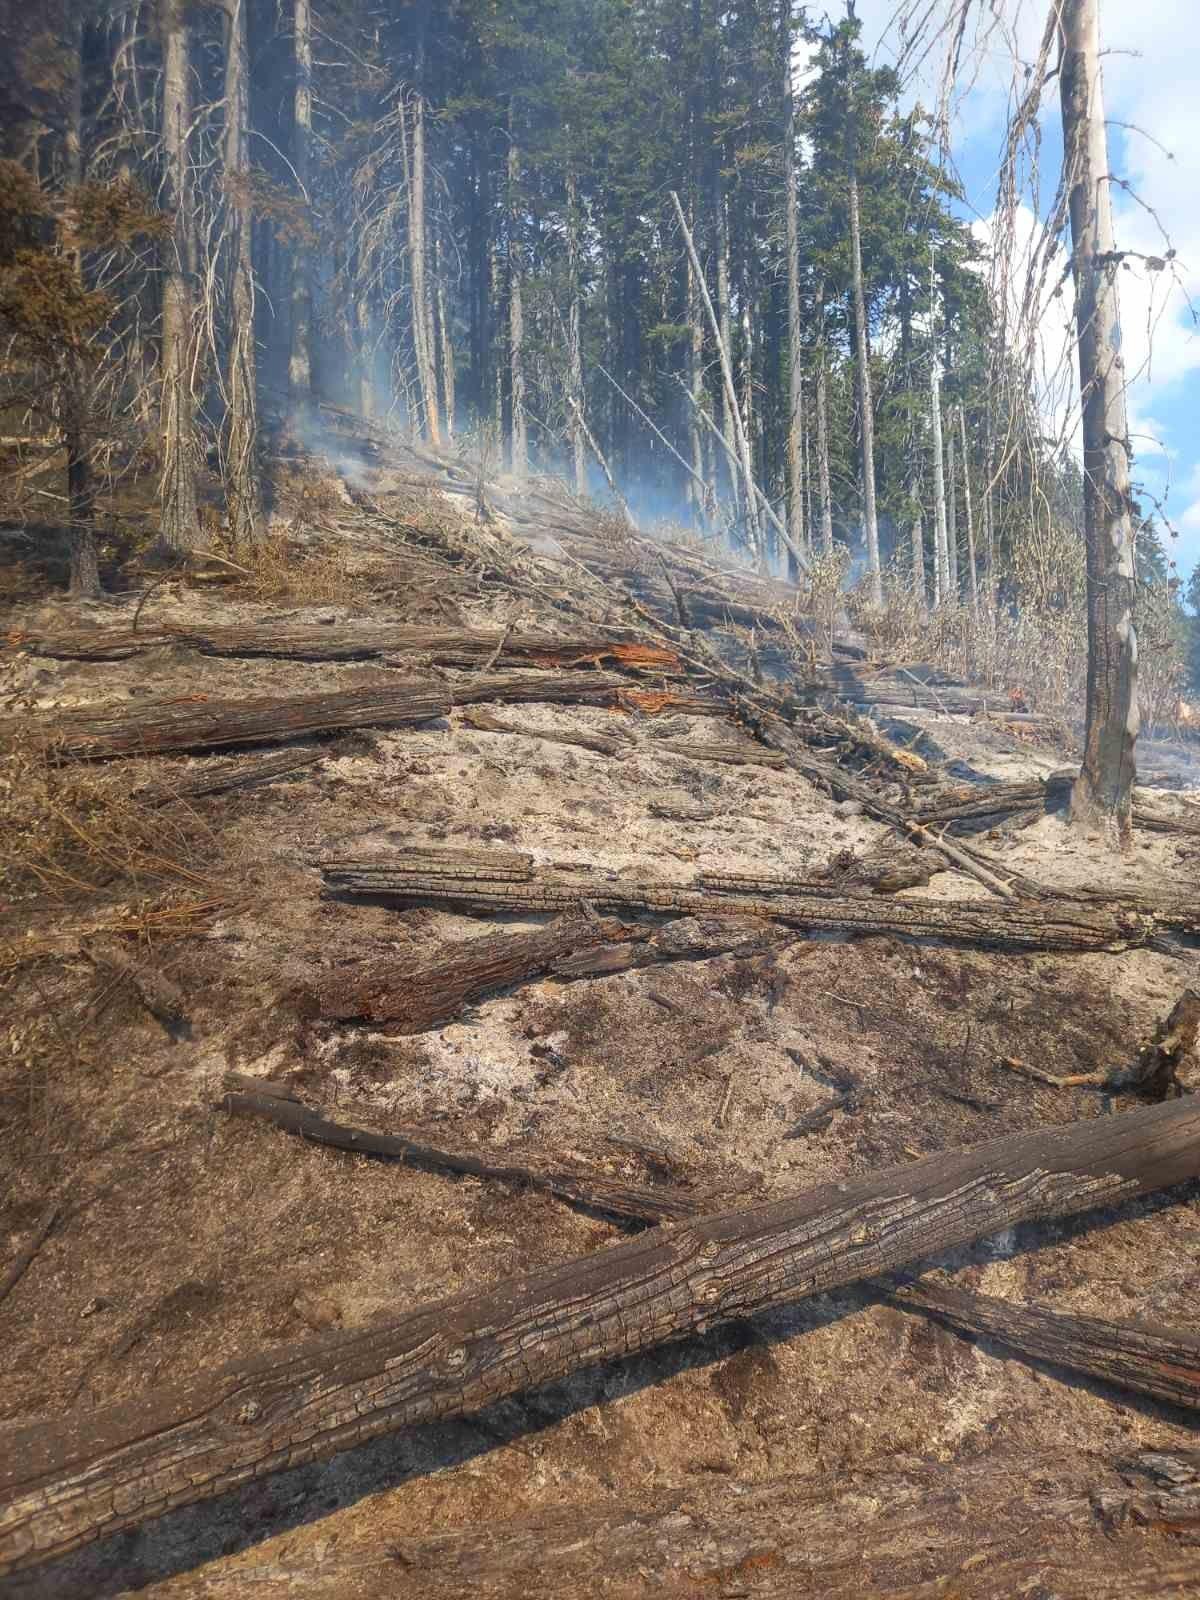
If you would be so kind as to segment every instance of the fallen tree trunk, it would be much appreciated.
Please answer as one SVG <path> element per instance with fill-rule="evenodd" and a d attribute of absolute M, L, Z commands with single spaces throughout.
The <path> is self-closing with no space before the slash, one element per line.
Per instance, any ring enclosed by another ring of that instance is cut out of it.
<path fill-rule="evenodd" d="M 309 749 L 284 752 L 264 757 L 220 762 L 171 777 L 166 777 L 144 785 L 134 791 L 131 797 L 141 805 L 154 806 L 257 786 L 274 781 L 317 764 L 333 752 L 325 749 Z"/>
<path fill-rule="evenodd" d="M 319 695 L 214 699 L 199 696 L 12 719 L 0 723 L 0 743 L 22 737 L 56 761 L 93 760 L 212 749 L 224 746 L 275 742 L 355 728 L 412 726 L 448 715 L 451 707 L 491 701 L 606 705 L 652 715 L 666 709 L 726 717 L 729 708 L 717 700 L 664 690 L 636 690 L 627 679 L 603 673 L 525 672 L 505 675 L 483 674 L 451 686 L 426 680 L 400 680 L 393 684 Z"/>
<path fill-rule="evenodd" d="M 618 757 L 629 752 L 634 741 L 622 729 L 620 737 L 576 731 L 537 728 L 509 723 L 478 709 L 470 708 L 463 713 L 462 724 L 474 731 L 512 735 L 575 746 L 611 757 Z"/>
<path fill-rule="evenodd" d="M 923 826 L 940 825 L 955 831 L 974 831 L 979 828 L 993 826 L 1004 818 L 1030 811 L 1040 815 L 1065 811 L 1069 804 L 1074 773 L 1054 773 L 1049 779 L 990 786 L 963 786 L 936 797 L 913 813 L 913 818 Z M 1135 827 L 1144 831 L 1200 836 L 1200 811 L 1175 813 L 1135 800 L 1133 814 Z"/>
<path fill-rule="evenodd" d="M 687 917 L 654 932 L 614 921 L 575 915 L 533 932 L 488 934 L 443 945 L 432 959 L 410 957 L 354 964 L 292 991 L 301 1014 L 336 1021 L 366 1021 L 400 1034 L 420 1033 L 454 1018 L 472 1001 L 551 972 L 564 979 L 592 977 L 662 962 L 701 959 L 750 946 L 760 947 L 773 933 L 760 921 L 742 922 L 735 918 L 715 918 L 708 922 Z"/>
<path fill-rule="evenodd" d="M 462 1294 L 362 1329 L 262 1354 L 98 1412 L 10 1432 L 0 1474 L 0 1575 L 37 1564 L 167 1511 L 416 1423 L 470 1413 L 503 1397 L 700 1330 L 904 1266 L 1026 1221 L 1073 1214 L 1116 1203 L 1200 1176 L 1200 1103 L 1190 1098 L 1118 1115 L 997 1139 L 969 1149 L 651 1232 L 587 1257 Z"/>
<path fill-rule="evenodd" d="M 101 630 L 58 636 L 21 634 L 15 643 L 35 654 L 58 659 L 120 661 L 146 650 L 168 646 L 185 647 L 207 656 L 252 658 L 259 657 L 315 662 L 364 660 L 378 657 L 415 655 L 442 666 L 469 666 L 491 660 L 513 665 L 572 667 L 609 661 L 636 668 L 677 671 L 680 659 L 667 647 L 595 634 L 562 637 L 536 632 L 506 632 L 439 626 L 355 622 L 348 624 L 259 623 L 246 626 L 196 628 L 171 626 L 134 631 Z"/>
<path fill-rule="evenodd" d="M 696 1216 L 713 1197 L 662 1186 L 651 1188 L 633 1186 L 593 1170 L 516 1161 L 500 1150 L 487 1160 L 466 1152 L 447 1152 L 401 1136 L 381 1134 L 326 1120 L 283 1088 L 231 1073 L 220 1106 L 229 1113 L 268 1121 L 282 1130 L 316 1144 L 356 1154 L 394 1160 L 423 1169 L 500 1181 L 547 1192 L 568 1202 L 625 1221 L 654 1225 Z"/>
<path fill-rule="evenodd" d="M 883 900 L 874 895 L 840 895 L 818 880 L 798 892 L 755 897 L 662 883 L 534 875 L 520 882 L 494 880 L 485 866 L 456 876 L 428 874 L 419 859 L 410 864 L 402 855 L 383 861 L 335 861 L 320 867 L 328 890 L 343 894 L 380 897 L 473 912 L 569 913 L 585 903 L 604 908 L 682 916 L 762 917 L 800 931 L 942 939 L 965 945 L 1011 950 L 1095 951 L 1124 949 L 1144 944 L 1154 933 L 1153 917 L 1107 904 L 1057 899 L 1044 902 L 964 902 L 945 900 Z"/>
<path fill-rule="evenodd" d="M 667 740 L 657 746 L 658 751 L 686 759 L 732 765 L 749 765 L 779 769 L 786 766 L 786 758 L 777 752 L 769 751 L 750 744 L 742 745 L 692 742 L 686 743 Z"/>
<path fill-rule="evenodd" d="M 628 678 L 606 673 L 524 671 L 507 674 L 485 674 L 463 679 L 448 687 L 455 706 L 468 706 L 484 702 L 513 703 L 583 704 L 638 711 L 651 716 L 666 710 L 726 718 L 730 708 L 726 702 L 684 690 L 636 688 Z"/>
<path fill-rule="evenodd" d="M 994 1297 L 966 1292 L 949 1286 L 922 1281 L 893 1289 L 885 1297 L 903 1310 L 917 1310 L 963 1333 L 989 1337 L 1023 1355 L 1191 1409 L 1200 1411 L 1200 1339 L 1189 1333 L 1144 1323 L 1065 1314 L 1034 1306 L 1019 1306 Z"/>
<path fill-rule="evenodd" d="M 1183 1331 L 1093 1317 L 1074 1317 L 1043 1308 L 1018 1305 L 926 1280 L 897 1284 L 888 1279 L 866 1285 L 885 1301 L 941 1320 L 961 1332 L 992 1336 L 1022 1358 L 1048 1361 L 1072 1371 L 1193 1409 L 1200 1409 L 1200 1340 Z M 647 1226 L 702 1215 L 707 1196 L 674 1188 L 615 1184 L 606 1174 L 574 1168 L 569 1174 L 548 1167 L 482 1162 L 478 1157 L 451 1155 L 399 1139 L 328 1123 L 298 1103 L 289 1090 L 231 1073 L 226 1080 L 239 1093 L 227 1094 L 221 1105 L 231 1112 L 259 1116 L 292 1133 L 343 1150 L 402 1159 L 426 1169 L 529 1184 L 567 1201 Z M 806 1114 L 784 1136 L 789 1139 L 825 1129 L 836 1111 L 853 1112 L 863 1096 L 853 1085 Z"/>
<path fill-rule="evenodd" d="M 751 1594 L 760 1600 L 1016 1600 L 1161 1600 L 1197 1594 L 1195 1538 L 1200 1525 L 1200 1464 L 1189 1451 L 1095 1455 L 1064 1449 L 1057 1452 L 991 1451 L 976 1459 L 946 1462 L 897 1458 L 861 1470 L 747 1481 L 693 1477 L 680 1487 L 656 1487 L 650 1500 L 551 1507 L 508 1520 L 384 1544 L 371 1526 L 309 1549 L 290 1546 L 270 1561 L 245 1557 L 217 1575 L 190 1574 L 171 1583 L 172 1600 L 223 1600 L 234 1584 L 267 1600 L 300 1593 L 310 1600 L 432 1600 L 512 1600 L 516 1596 L 571 1596 L 573 1600 L 642 1600 L 649 1592 L 674 1600 Z"/>
<path fill-rule="evenodd" d="M 302 1012 L 331 1020 L 356 1020 L 390 1025 L 390 1030 L 402 1034 L 419 1033 L 453 1018 L 471 1001 L 553 970 L 563 957 L 594 949 L 605 949 L 648 938 L 648 930 L 629 929 L 617 921 L 575 916 L 531 932 L 487 934 L 441 946 L 432 960 L 413 957 L 357 964 L 323 977 L 295 993 Z"/>
<path fill-rule="evenodd" d="M 209 699 L 198 695 L 143 704 L 11 719 L 0 725 L 0 742 L 23 736 L 54 761 L 97 760 L 281 741 L 355 728 L 413 726 L 449 715 L 451 700 L 445 686 L 424 681 L 398 681 L 394 686 L 304 696 Z"/>

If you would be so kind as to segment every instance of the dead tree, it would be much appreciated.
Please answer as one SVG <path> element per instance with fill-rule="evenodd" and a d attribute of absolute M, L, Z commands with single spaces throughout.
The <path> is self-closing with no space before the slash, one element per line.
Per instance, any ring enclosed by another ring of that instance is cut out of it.
<path fill-rule="evenodd" d="M 417 1423 L 470 1413 L 501 1398 L 726 1322 L 883 1273 L 1022 1223 L 1108 1207 L 1200 1176 L 1200 1105 L 1188 1098 L 1121 1115 L 1004 1137 L 970 1149 L 659 1229 L 579 1259 L 466 1292 L 374 1325 L 288 1348 L 278 1347 L 93 1414 L 85 1421 L 43 1422 L 10 1433 L 0 1472 L 0 1576 L 34 1566 L 174 1509 Z"/>
<path fill-rule="evenodd" d="M 709 916 L 759 917 L 806 932 L 944 939 L 960 944 L 1010 950 L 1086 951 L 1123 949 L 1145 943 L 1154 934 L 1154 917 L 1117 906 L 1057 898 L 1046 903 L 931 900 L 895 901 L 868 893 L 848 894 L 838 884 L 820 880 L 790 884 L 784 894 L 773 884 L 757 895 L 633 879 L 609 879 L 598 873 L 565 877 L 529 870 L 519 878 L 494 872 L 484 853 L 450 872 L 429 873 L 423 851 L 408 857 L 402 853 L 385 860 L 326 862 L 321 869 L 329 891 L 354 896 L 385 896 L 408 904 L 432 904 L 469 912 L 569 913 L 585 902 L 598 907 L 682 917 Z"/>
<path fill-rule="evenodd" d="M 255 298 L 251 240 L 252 191 L 249 180 L 250 75 L 247 14 L 248 0 L 228 0 L 226 36 L 224 139 L 225 222 L 229 281 L 229 333 L 226 378 L 225 476 L 230 534 L 235 544 L 255 543 L 264 531 L 258 460 L 258 414 L 254 316 Z"/>
<path fill-rule="evenodd" d="M 281 742 L 309 735 L 362 727 L 393 727 L 414 725 L 448 715 L 452 702 L 443 685 L 398 681 L 394 686 L 317 695 L 208 700 L 182 706 L 172 701 L 146 703 L 137 707 L 103 708 L 38 719 L 24 718 L 18 723 L 25 736 L 54 761 L 98 760 L 217 748 L 234 745 Z M 0 736 L 16 731 L 17 724 L 0 727 Z"/>
<path fill-rule="evenodd" d="M 160 539 L 166 550 L 176 554 L 198 548 L 203 542 L 198 516 L 195 478 L 196 450 L 191 365 L 192 339 L 192 288 L 188 265 L 189 139 L 191 118 L 189 25 L 184 0 L 159 0 L 159 24 L 163 51 L 162 126 L 164 153 L 163 212 L 172 219 L 171 236 L 163 243 L 162 286 L 160 426 L 162 441 L 160 488 Z M 308 1 L 297 0 L 297 8 Z"/>
<path fill-rule="evenodd" d="M 293 0 L 293 58 L 295 79 L 293 97 L 293 164 L 303 203 L 310 206 L 312 134 L 312 41 L 311 0 Z M 312 280 L 310 266 L 311 250 L 304 242 L 293 244 L 291 268 L 291 344 L 288 376 L 293 404 L 306 406 L 312 399 Z"/>
<path fill-rule="evenodd" d="M 1058 1313 L 1042 1307 L 1019 1305 L 924 1280 L 894 1289 L 887 1298 L 902 1308 L 917 1310 L 965 1334 L 988 1337 L 1028 1358 L 1040 1360 L 1193 1410 L 1200 1410 L 1200 1339 L 1193 1334 L 1144 1323 Z"/>
<path fill-rule="evenodd" d="M 1065 185 L 1069 197 L 1084 454 L 1084 511 L 1087 563 L 1088 659 L 1085 750 L 1071 810 L 1078 825 L 1126 849 L 1132 842 L 1132 802 L 1138 722 L 1133 521 L 1124 362 L 1121 355 L 1117 275 L 1121 258 L 1114 245 L 1109 162 L 1101 80 L 1098 0 L 1063 0 L 1060 11 L 1061 81 Z"/>

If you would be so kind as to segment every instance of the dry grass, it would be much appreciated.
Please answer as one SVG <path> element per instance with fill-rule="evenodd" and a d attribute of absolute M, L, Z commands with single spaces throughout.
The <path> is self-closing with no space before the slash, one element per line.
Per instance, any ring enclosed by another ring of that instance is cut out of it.
<path fill-rule="evenodd" d="M 873 653 L 884 659 L 927 663 L 1049 716 L 1068 727 L 1080 720 L 1085 702 L 1087 662 L 1087 622 L 1082 596 L 1073 593 L 1066 604 L 1029 599 L 1018 613 L 1004 607 L 976 612 L 966 602 L 950 603 L 931 610 L 919 605 L 904 576 L 888 575 L 883 610 L 871 606 L 862 584 L 848 594 L 846 603 L 856 627 L 866 635 Z M 1185 653 L 1164 588 L 1149 584 L 1138 591 L 1139 689 L 1143 728 L 1169 728 L 1172 710 L 1186 677 Z"/>
<path fill-rule="evenodd" d="M 138 802 L 119 775 L 55 766 L 45 755 L 17 743 L 0 758 L 0 891 L 4 914 L 0 932 L 0 970 L 10 972 L 56 951 L 75 951 L 92 935 L 129 935 L 159 938 L 190 933 L 235 899 L 233 889 L 190 863 L 213 858 L 216 843 L 195 812 L 186 807 L 152 808 Z"/>
<path fill-rule="evenodd" d="M 269 537 L 249 548 L 241 547 L 232 555 L 241 570 L 233 574 L 236 580 L 231 586 L 243 597 L 259 604 L 348 604 L 361 599 L 366 586 L 364 572 L 355 563 L 344 545 L 326 541 L 316 545 L 303 544 L 291 538 Z"/>

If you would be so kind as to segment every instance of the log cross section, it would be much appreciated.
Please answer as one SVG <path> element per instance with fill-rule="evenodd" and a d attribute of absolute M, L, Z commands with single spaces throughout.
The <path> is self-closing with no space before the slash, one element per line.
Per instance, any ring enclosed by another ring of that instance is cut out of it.
<path fill-rule="evenodd" d="M 1190 1098 L 1120 1115 L 995 1140 L 969 1150 L 647 1233 L 593 1255 L 459 1295 L 352 1332 L 265 1353 L 98 1413 L 43 1423 L 9 1435 L 0 1477 L 0 1574 L 31 1566 L 167 1511 L 412 1424 L 470 1412 L 501 1398 L 728 1320 L 881 1273 L 1027 1220 L 1078 1213 L 1200 1175 L 1200 1104 Z"/>

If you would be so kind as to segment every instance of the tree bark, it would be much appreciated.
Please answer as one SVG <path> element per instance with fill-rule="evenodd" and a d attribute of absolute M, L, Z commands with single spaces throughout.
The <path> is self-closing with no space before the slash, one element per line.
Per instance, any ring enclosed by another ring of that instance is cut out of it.
<path fill-rule="evenodd" d="M 576 180 L 573 167 L 568 167 L 566 181 L 568 278 L 568 387 L 575 404 L 570 409 L 569 431 L 574 486 L 577 496 L 585 496 L 587 488 L 586 444 L 579 423 L 584 407 L 584 391 L 581 330 L 580 243 L 580 222 Z"/>
<path fill-rule="evenodd" d="M 67 506 L 69 565 L 68 591 L 75 598 L 97 598 L 100 593 L 98 555 L 94 532 L 95 494 L 89 436 L 89 381 L 85 356 L 71 349 L 63 359 L 65 371 L 59 393 L 67 468 Z M 67 127 L 65 133 L 65 173 L 68 186 L 75 187 L 83 182 L 83 87 L 85 68 L 85 21 L 81 14 L 74 24 Z M 70 252 L 75 274 L 82 284 L 83 268 L 81 251 Z"/>
<path fill-rule="evenodd" d="M 949 432 L 946 437 L 947 532 L 947 553 L 951 595 L 957 600 L 961 594 L 958 554 L 958 527 L 956 458 L 956 448 L 953 411 L 951 411 Z"/>
<path fill-rule="evenodd" d="M 421 399 L 423 436 L 436 448 L 440 446 L 440 426 L 435 356 L 431 337 L 432 321 L 427 278 L 425 168 L 425 117 L 423 96 L 419 91 L 412 98 L 412 154 L 408 201 L 408 216 L 411 314 L 413 340 Z"/>
<path fill-rule="evenodd" d="M 913 1308 L 966 1334 L 989 1337 L 1023 1355 L 1194 1410 L 1200 1410 L 1200 1339 L 1186 1332 L 1143 1323 L 1062 1314 L 1036 1306 L 1023 1306 L 923 1280 L 891 1291 L 886 1298 L 903 1309 Z"/>
<path fill-rule="evenodd" d="M 941 376 L 939 355 L 934 340 L 931 345 L 931 403 L 930 408 L 935 508 L 934 605 L 939 605 L 953 597 L 949 559 L 949 544 L 944 467 L 944 451 L 942 425 L 940 384 Z"/>
<path fill-rule="evenodd" d="M 792 0 L 782 0 L 781 31 L 785 117 L 784 140 L 784 168 L 787 271 L 789 402 L 787 446 L 788 502 L 788 525 L 793 541 L 802 549 L 806 547 L 807 531 L 804 512 L 803 429 L 803 336 L 800 296 L 799 231 L 796 159 L 795 105 L 792 72 Z"/>
<path fill-rule="evenodd" d="M 230 745 L 280 742 L 310 734 L 365 727 L 396 727 L 420 724 L 450 714 L 451 700 L 443 685 L 399 681 L 392 687 L 306 696 L 241 698 L 181 707 L 170 701 L 20 719 L 26 735 L 54 761 L 96 760 L 217 748 Z M 3 736 L 16 731 L 15 725 L 0 725 Z"/>
<path fill-rule="evenodd" d="M 862 260 L 859 190 L 857 178 L 853 116 L 850 112 L 848 189 L 854 310 L 856 363 L 860 417 L 861 461 L 867 565 L 870 597 L 873 605 L 882 606 L 883 597 L 876 501 L 873 400 L 870 370 Z"/>
<path fill-rule="evenodd" d="M 293 0 L 293 58 L 295 79 L 293 101 L 293 165 L 304 205 L 311 208 L 312 77 L 311 0 Z M 289 386 L 293 404 L 304 407 L 312 401 L 312 292 L 310 266 L 310 247 L 305 243 L 293 243 L 291 267 L 291 345 L 289 361 Z"/>
<path fill-rule="evenodd" d="M 185 0 L 159 0 L 159 25 L 163 54 L 162 123 L 164 154 L 163 210 L 172 220 L 172 234 L 163 246 L 160 427 L 162 439 L 162 463 L 160 485 L 160 538 L 166 550 L 177 556 L 204 544 L 198 517 L 195 476 L 197 456 L 192 378 L 192 283 L 189 257 L 190 153 L 190 37 Z"/>
<path fill-rule="evenodd" d="M 1131 846 L 1136 737 L 1139 731 L 1133 537 L 1129 441 L 1116 276 L 1121 261 L 1114 244 L 1106 128 L 1103 104 L 1097 0 L 1064 0 L 1061 9 L 1061 94 L 1065 171 L 1069 194 L 1084 453 L 1084 508 L 1087 561 L 1088 659 L 1085 751 L 1072 807 L 1076 825 L 1125 850 Z"/>
<path fill-rule="evenodd" d="M 608 661 L 627 667 L 676 674 L 682 670 L 679 656 L 665 646 L 615 639 L 601 633 L 559 637 L 548 633 L 487 630 L 403 623 L 334 625 L 269 623 L 201 628 L 179 626 L 133 631 L 103 630 L 56 636 L 33 636 L 26 642 L 39 654 L 53 658 L 109 662 L 123 661 L 145 650 L 184 646 L 210 656 L 341 662 L 412 654 L 443 666 L 469 666 L 490 661 L 494 664 L 571 667 Z"/>
<path fill-rule="evenodd" d="M 299 1101 L 286 1087 L 230 1073 L 220 1107 L 231 1114 L 262 1119 L 306 1141 L 355 1154 L 400 1161 L 416 1168 L 493 1180 L 543 1191 L 572 1204 L 624 1221 L 650 1226 L 696 1216 L 714 1197 L 662 1185 L 651 1188 L 635 1186 L 601 1173 L 534 1158 L 520 1161 L 498 1150 L 487 1161 L 475 1154 L 438 1149 L 403 1136 L 382 1134 L 329 1121 Z"/>
<path fill-rule="evenodd" d="M 979 589 L 969 452 L 964 408 L 961 403 L 958 408 L 963 484 L 968 570 L 969 597 L 973 611 L 979 612 Z"/>
<path fill-rule="evenodd" d="M 251 243 L 252 197 L 248 187 L 249 168 L 250 74 L 248 48 L 247 0 L 228 0 L 225 87 L 224 177 L 226 188 L 226 235 L 230 280 L 230 326 L 226 381 L 225 477 L 230 535 L 234 546 L 258 542 L 264 531 L 258 456 L 257 364 L 254 318 L 255 296 Z"/>
<path fill-rule="evenodd" d="M 680 916 L 759 916 L 802 931 L 942 939 L 961 944 L 1011 950 L 1055 950 L 1070 952 L 1124 949 L 1144 944 L 1154 931 L 1154 917 L 1117 906 L 1059 899 L 1044 903 L 1009 901 L 1001 904 L 939 900 L 887 901 L 872 895 L 847 895 L 816 881 L 795 894 L 757 897 L 649 881 L 608 881 L 601 874 L 564 877 L 543 873 L 524 881 L 492 880 L 484 863 L 458 876 L 430 875 L 419 855 L 411 864 L 401 855 L 385 861 L 330 861 L 321 868 L 327 888 L 336 893 L 371 897 L 384 896 L 402 903 L 432 904 L 468 912 L 569 913 L 585 902 L 599 907 Z"/>
<path fill-rule="evenodd" d="M 509 148 L 507 164 L 508 187 L 509 340 L 511 392 L 511 470 L 518 483 L 524 483 L 528 473 L 528 450 L 525 402 L 523 277 L 518 190 L 520 173 L 520 160 L 509 112 Z"/>
<path fill-rule="evenodd" d="M 823 324 L 824 306 L 823 301 L 819 310 L 823 328 L 817 354 L 817 367 L 815 385 L 817 436 L 818 484 L 822 549 L 827 556 L 832 554 L 834 542 L 829 446 L 827 378 Z"/>
<path fill-rule="evenodd" d="M 744 489 L 746 519 L 752 550 L 757 557 L 761 552 L 761 544 L 757 498 L 748 440 L 738 406 L 728 348 L 704 278 L 702 267 L 677 193 L 671 190 L 671 197 L 683 237 L 693 275 L 701 296 L 717 348 L 722 378 L 726 415 L 733 430 Z"/>
<path fill-rule="evenodd" d="M 921 516 L 917 515 L 913 519 L 911 527 L 911 565 L 912 591 L 920 609 L 924 611 L 927 601 L 924 559 L 924 545 L 923 524 Z"/>
<path fill-rule="evenodd" d="M 34 1566 L 156 1516 L 270 1474 L 428 1420 L 468 1414 L 494 1401 L 608 1361 L 936 1255 L 1021 1223 L 1090 1211 L 1184 1182 L 1200 1173 L 1200 1105 L 1184 1099 L 1140 1111 L 997 1139 L 983 1145 L 647 1233 L 584 1258 L 459 1295 L 366 1328 L 261 1354 L 87 1417 L 34 1425 L 11 1434 L 0 1478 L 0 1574 Z"/>
<path fill-rule="evenodd" d="M 433 261 L 435 285 L 434 298 L 437 315 L 437 344 L 439 356 L 438 365 L 440 376 L 446 434 L 452 440 L 456 429 L 456 365 L 455 344 L 444 275 L 440 232 L 435 228 L 433 246 Z"/>

